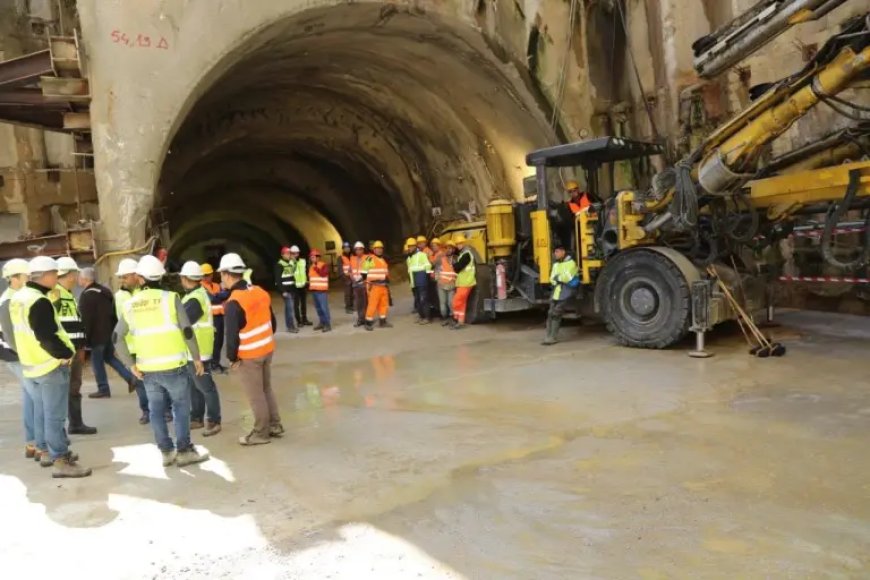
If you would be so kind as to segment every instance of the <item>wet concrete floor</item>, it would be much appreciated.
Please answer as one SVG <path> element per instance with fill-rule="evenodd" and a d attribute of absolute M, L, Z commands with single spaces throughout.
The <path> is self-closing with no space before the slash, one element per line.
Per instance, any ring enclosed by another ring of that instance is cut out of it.
<path fill-rule="evenodd" d="M 350 328 L 349 316 L 336 313 L 337 329 L 330 334 L 281 335 L 273 374 L 288 436 L 265 447 L 241 448 L 235 440 L 251 422 L 241 391 L 231 377 L 220 376 L 225 431 L 214 438 L 193 437 L 215 457 L 194 468 L 162 468 L 149 427 L 138 426 L 136 400 L 113 374 L 113 399 L 85 402 L 86 419 L 101 430 L 97 437 L 74 437 L 74 447 L 95 473 L 87 480 L 59 481 L 22 456 L 19 392 L 7 373 L 0 378 L 0 562 L 7 578 L 45 562 L 66 578 L 215 577 L 276 578 L 459 578 L 870 577 L 870 319 L 807 313 L 787 314 L 778 332 L 790 348 L 786 358 L 761 360 L 747 356 L 739 334 L 720 332 L 711 339 L 712 360 L 689 359 L 683 351 L 647 352 L 616 347 L 601 327 L 568 327 L 559 346 L 542 348 L 539 321 L 525 316 L 460 332 L 414 325 L 402 300 L 396 329 L 368 333 Z"/>

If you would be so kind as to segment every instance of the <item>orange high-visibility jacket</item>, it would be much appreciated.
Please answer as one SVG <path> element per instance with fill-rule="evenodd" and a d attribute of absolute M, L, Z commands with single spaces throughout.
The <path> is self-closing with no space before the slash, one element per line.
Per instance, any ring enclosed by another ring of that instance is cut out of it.
<path fill-rule="evenodd" d="M 321 275 L 321 271 L 325 270 L 324 266 L 325 266 L 324 262 L 318 260 L 310 266 L 308 275 L 309 277 L 309 291 L 328 291 L 329 285 L 329 280 L 328 275 Z"/>
<path fill-rule="evenodd" d="M 220 293 L 221 289 L 220 284 L 204 280 L 200 283 L 211 296 Z M 224 308 L 223 304 L 211 304 L 211 310 L 212 316 L 224 316 Z"/>
<path fill-rule="evenodd" d="M 273 352 L 275 347 L 275 343 L 271 321 L 271 298 L 267 292 L 260 288 L 252 285 L 243 290 L 234 290 L 231 294 L 229 299 L 237 302 L 244 312 L 246 324 L 239 332 L 240 342 L 238 352 L 238 357 L 243 360 L 261 358 Z"/>

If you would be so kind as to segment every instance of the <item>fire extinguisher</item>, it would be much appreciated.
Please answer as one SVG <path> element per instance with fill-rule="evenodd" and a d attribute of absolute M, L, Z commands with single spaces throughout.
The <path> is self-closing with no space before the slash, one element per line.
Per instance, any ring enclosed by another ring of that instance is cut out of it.
<path fill-rule="evenodd" d="M 503 300 L 507 298 L 507 282 L 506 269 L 503 261 L 499 261 L 496 266 L 496 293 L 498 299 Z"/>

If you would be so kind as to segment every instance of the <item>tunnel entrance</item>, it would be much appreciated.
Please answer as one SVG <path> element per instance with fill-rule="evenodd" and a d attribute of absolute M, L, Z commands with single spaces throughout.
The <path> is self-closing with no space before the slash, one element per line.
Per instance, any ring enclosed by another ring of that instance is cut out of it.
<path fill-rule="evenodd" d="M 336 257 L 342 240 L 383 240 L 391 254 L 400 251 L 403 237 L 437 229 L 439 222 L 482 208 L 491 197 L 520 198 L 525 174 L 524 152 L 552 142 L 547 125 L 514 64 L 498 60 L 480 32 L 469 24 L 445 21 L 442 17 L 389 4 L 362 3 L 307 10 L 275 23 L 241 42 L 205 75 L 186 107 L 165 154 L 156 200 L 171 231 L 170 257 L 177 261 L 213 259 L 218 247 L 242 252 L 256 267 L 270 270 L 280 246 L 295 243 L 305 249 L 315 247 Z"/>

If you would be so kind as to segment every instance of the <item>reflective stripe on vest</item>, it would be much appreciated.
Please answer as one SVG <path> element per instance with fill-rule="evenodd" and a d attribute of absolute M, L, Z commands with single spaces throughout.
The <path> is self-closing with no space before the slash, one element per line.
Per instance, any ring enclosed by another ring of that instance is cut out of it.
<path fill-rule="evenodd" d="M 70 339 L 75 340 L 84 340 L 85 336 L 84 329 L 78 309 L 76 300 L 73 294 L 65 288 L 58 284 L 50 294 L 51 299 L 59 313 L 59 319 L 66 332 Z"/>
<path fill-rule="evenodd" d="M 200 353 L 200 361 L 210 361 L 214 350 L 215 334 L 215 329 L 209 303 L 208 295 L 204 287 L 200 286 L 183 296 L 182 303 L 185 304 L 192 299 L 199 302 L 202 314 L 198 320 L 192 325 Z"/>
<path fill-rule="evenodd" d="M 35 378 L 43 376 L 54 370 L 60 366 L 61 360 L 55 358 L 42 348 L 29 324 L 29 314 L 33 305 L 40 300 L 48 298 L 36 289 L 25 286 L 14 295 L 10 303 L 10 314 L 13 324 L 16 345 L 24 377 Z M 57 311 L 53 308 L 55 321 L 58 328 L 57 335 L 71 350 L 75 350 L 71 341 L 60 322 Z"/>
<path fill-rule="evenodd" d="M 423 251 L 418 251 L 409 258 L 409 270 L 411 273 L 424 272 L 432 272 L 432 266 L 427 253 Z"/>
<path fill-rule="evenodd" d="M 456 283 L 457 275 L 449 258 L 449 257 L 441 254 L 440 259 L 438 282 L 444 286 L 452 286 Z"/>
<path fill-rule="evenodd" d="M 367 281 L 370 283 L 384 283 L 388 278 L 388 264 L 384 258 L 374 255 L 369 255 L 363 264 L 363 270 L 367 275 Z"/>
<path fill-rule="evenodd" d="M 564 260 L 554 263 L 551 270 L 550 280 L 554 288 L 552 296 L 553 300 L 559 300 L 562 294 L 563 286 L 568 283 L 574 278 L 579 275 L 579 270 L 577 264 L 569 255 Z"/>
<path fill-rule="evenodd" d="M 459 287 L 472 287 L 476 285 L 476 266 L 474 257 L 470 250 L 466 248 L 461 251 L 459 255 L 459 258 L 467 254 L 469 257 L 469 264 L 457 275 L 456 284 Z"/>
<path fill-rule="evenodd" d="M 186 364 L 190 355 L 181 330 L 178 326 L 178 315 L 176 311 L 176 294 L 166 291 L 148 288 L 141 291 L 125 304 L 124 317 L 133 340 L 134 350 L 136 354 L 136 365 L 142 372 L 157 372 L 175 369 Z"/>
<path fill-rule="evenodd" d="M 239 341 L 238 358 L 243 359 L 250 359 L 261 358 L 273 352 L 275 343 L 271 321 L 271 298 L 267 292 L 256 286 L 250 286 L 246 289 L 233 291 L 229 299 L 237 302 L 244 312 L 246 324 L 239 332 Z"/>
<path fill-rule="evenodd" d="M 312 291 L 327 291 L 329 286 L 329 278 L 319 275 L 316 268 L 323 264 L 320 262 L 312 265 L 309 271 L 309 289 Z"/>
<path fill-rule="evenodd" d="M 222 290 L 219 284 L 212 282 L 202 281 L 201 284 L 209 296 L 209 302 L 212 316 L 224 316 L 224 308 L 223 304 L 213 304 L 210 300 L 211 296 L 215 296 Z"/>

